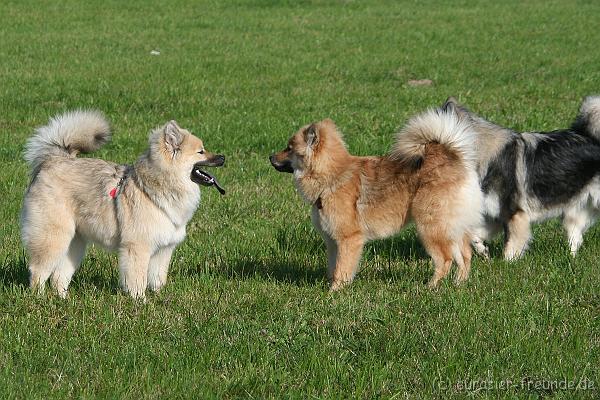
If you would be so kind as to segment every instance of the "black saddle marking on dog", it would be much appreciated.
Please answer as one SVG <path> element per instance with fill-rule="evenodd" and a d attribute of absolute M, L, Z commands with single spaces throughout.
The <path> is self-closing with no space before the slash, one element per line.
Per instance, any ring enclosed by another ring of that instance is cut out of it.
<path fill-rule="evenodd" d="M 525 155 L 525 161 L 527 165 L 527 171 L 526 178 L 528 191 L 539 199 L 545 205 L 553 205 L 565 202 L 582 190 L 600 171 L 600 144 L 591 137 L 578 134 L 570 130 L 561 130 L 546 133 L 535 145 L 526 146 Z"/>
<path fill-rule="evenodd" d="M 517 139 L 513 137 L 490 163 L 485 176 L 482 181 L 481 187 L 483 192 L 486 194 L 493 192 L 499 196 L 500 211 L 499 219 L 504 220 L 510 219 L 518 210 L 518 201 L 519 193 L 516 172 L 516 163 L 519 150 Z"/>

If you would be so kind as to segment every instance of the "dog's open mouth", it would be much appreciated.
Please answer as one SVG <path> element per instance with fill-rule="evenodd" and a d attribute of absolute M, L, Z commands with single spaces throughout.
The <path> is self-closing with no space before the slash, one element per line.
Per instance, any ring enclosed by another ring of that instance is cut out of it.
<path fill-rule="evenodd" d="M 192 171 L 191 176 L 192 181 L 201 185 L 209 187 L 213 186 L 223 195 L 225 194 L 225 190 L 223 188 L 218 182 L 216 178 L 210 174 L 202 170 L 198 166 L 194 166 Z"/>

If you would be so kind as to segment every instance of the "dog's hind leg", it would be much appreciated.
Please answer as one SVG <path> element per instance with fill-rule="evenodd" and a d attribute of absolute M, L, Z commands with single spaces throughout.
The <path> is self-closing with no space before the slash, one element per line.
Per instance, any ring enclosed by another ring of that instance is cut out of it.
<path fill-rule="evenodd" d="M 363 236 L 359 234 L 356 234 L 337 241 L 337 252 L 336 263 L 332 273 L 332 278 L 330 290 L 335 291 L 340 289 L 354 279 L 362 253 L 365 241 Z"/>
<path fill-rule="evenodd" d="M 434 266 L 434 274 L 428 284 L 429 288 L 436 288 L 441 280 L 446 277 L 450 270 L 453 258 L 453 256 L 460 260 L 463 265 L 461 251 L 458 245 L 451 240 L 444 232 L 446 231 L 446 226 L 438 223 L 425 223 L 415 218 L 416 225 L 419 236 L 424 247 L 432 259 Z"/>
<path fill-rule="evenodd" d="M 448 238 L 439 234 L 443 231 L 443 227 L 434 225 L 426 226 L 418 223 L 417 228 L 422 242 L 426 250 L 431 257 L 434 265 L 434 274 L 427 285 L 431 288 L 436 288 L 441 280 L 449 273 L 453 258 L 453 255 L 460 259 L 462 265 L 462 256 L 459 247 Z"/>
<path fill-rule="evenodd" d="M 49 259 L 50 253 L 46 256 L 30 255 L 29 269 L 30 271 L 30 288 L 40 293 L 44 292 L 46 282 L 56 267 L 61 261 L 63 254 L 55 258 Z"/>
<path fill-rule="evenodd" d="M 514 260 L 520 257 L 525 250 L 531 237 L 530 228 L 530 221 L 528 215 L 523 211 L 517 211 L 508 222 L 505 228 L 506 242 L 504 252 L 504 258 L 507 260 Z"/>
<path fill-rule="evenodd" d="M 463 237 L 462 243 L 454 245 L 459 248 L 457 253 L 457 251 L 453 251 L 454 258 L 457 264 L 458 268 L 455 278 L 455 284 L 459 285 L 467 280 L 469 276 L 471 267 L 472 252 L 471 245 L 471 239 L 469 234 L 465 234 Z"/>
<path fill-rule="evenodd" d="M 65 261 L 71 241 L 73 237 L 73 233 L 66 231 L 59 231 L 54 226 L 54 230 L 50 227 L 45 226 L 44 232 L 34 235 L 30 235 L 30 239 L 26 242 L 26 247 L 29 253 L 30 287 L 39 292 L 43 292 L 45 283 L 57 268 L 60 268 Z"/>
<path fill-rule="evenodd" d="M 121 284 L 124 291 L 128 293 L 134 298 L 144 298 L 148 280 L 148 270 L 150 258 L 150 251 L 146 246 L 136 245 L 131 245 L 121 248 L 119 254 L 120 276 Z"/>
<path fill-rule="evenodd" d="M 434 275 L 430 280 L 428 284 L 429 288 L 437 288 L 441 280 L 446 277 L 450 270 L 452 262 L 452 251 L 450 246 L 443 246 L 435 245 L 428 248 L 428 252 L 432 258 L 434 265 Z"/>
<path fill-rule="evenodd" d="M 571 208 L 566 211 L 563 218 L 563 225 L 566 231 L 572 256 L 575 256 L 579 248 L 583 241 L 583 235 L 586 231 L 594 222 L 597 216 L 597 211 L 588 205 L 583 208 Z"/>
<path fill-rule="evenodd" d="M 156 291 L 160 290 L 166 283 L 169 266 L 172 254 L 176 246 L 169 246 L 160 249 L 150 258 L 148 272 L 148 285 L 151 290 Z"/>
<path fill-rule="evenodd" d="M 52 274 L 51 279 L 52 286 L 57 292 L 60 297 L 65 298 L 67 294 L 67 290 L 74 272 L 77 270 L 85 253 L 86 243 L 83 238 L 76 234 L 70 244 L 66 255 L 62 259 L 62 260 L 56 267 Z"/>

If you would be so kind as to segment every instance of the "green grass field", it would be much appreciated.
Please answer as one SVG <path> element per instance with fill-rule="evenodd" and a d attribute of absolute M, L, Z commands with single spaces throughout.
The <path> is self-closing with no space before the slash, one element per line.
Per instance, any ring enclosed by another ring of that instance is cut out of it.
<path fill-rule="evenodd" d="M 333 294 L 327 292 L 324 245 L 310 223 L 309 210 L 294 191 L 290 175 L 278 174 L 268 163 L 268 154 L 284 147 L 290 134 L 307 122 L 331 116 L 345 134 L 350 150 L 357 155 L 385 154 L 396 130 L 413 114 L 440 104 L 451 94 L 495 122 L 521 130 L 553 130 L 569 125 L 583 96 L 600 92 L 600 3 L 592 1 L 454 1 L 240 1 L 146 1 L 5 1 L 0 4 L 0 148 L 2 193 L 0 251 L 0 398 L 415 398 L 600 398 L 600 228 L 591 228 L 576 259 L 571 259 L 563 232 L 556 221 L 536 226 L 530 252 L 516 263 L 501 261 L 501 237 L 492 244 L 492 262 L 476 258 L 469 284 L 458 289 L 448 281 L 435 293 L 424 286 L 433 270 L 411 226 L 395 238 L 367 245 L 357 280 L 346 290 Z M 225 197 L 204 188 L 202 204 L 188 227 L 188 237 L 173 255 L 169 285 L 142 305 L 119 292 L 116 255 L 91 247 L 65 299 L 28 292 L 27 261 L 19 238 L 18 215 L 29 175 L 21 154 L 27 137 L 54 114 L 77 107 L 101 109 L 113 121 L 114 140 L 94 156 L 129 164 L 145 149 L 149 130 L 173 118 L 199 135 L 209 150 L 227 155 L 226 167 L 214 171 L 228 192 Z M 411 79 L 432 79 L 432 86 L 409 86 Z"/>

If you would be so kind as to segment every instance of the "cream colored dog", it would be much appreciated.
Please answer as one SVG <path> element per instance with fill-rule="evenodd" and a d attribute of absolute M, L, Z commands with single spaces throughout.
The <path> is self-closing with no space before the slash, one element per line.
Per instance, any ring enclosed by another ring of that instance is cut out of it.
<path fill-rule="evenodd" d="M 151 133 L 148 150 L 132 165 L 119 165 L 99 159 L 76 158 L 76 154 L 95 151 L 110 139 L 109 125 L 100 113 L 92 111 L 74 111 L 53 118 L 47 126 L 39 128 L 27 143 L 25 157 L 32 169 L 31 182 L 26 192 L 21 217 L 22 240 L 29 255 L 30 285 L 42 291 L 48 277 L 61 297 L 65 297 L 73 274 L 80 264 L 88 241 L 119 252 L 120 277 L 123 289 L 135 298 L 144 297 L 147 285 L 156 292 L 166 283 L 169 264 L 173 250 L 186 236 L 186 225 L 200 203 L 200 190 L 193 173 L 200 165 L 219 166 L 224 164 L 224 157 L 206 152 L 202 141 L 172 121 Z"/>

